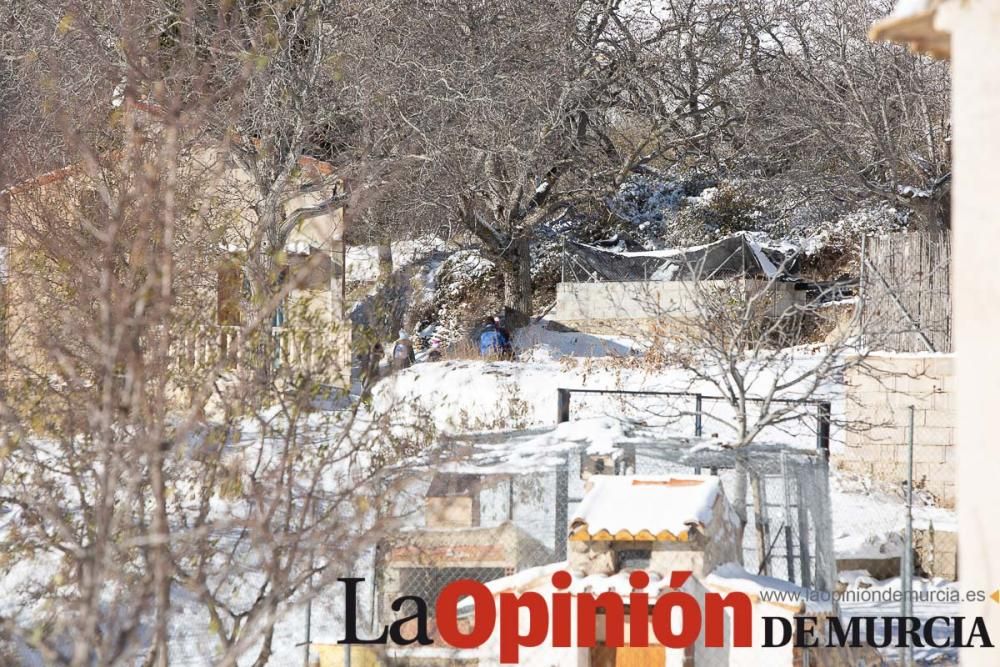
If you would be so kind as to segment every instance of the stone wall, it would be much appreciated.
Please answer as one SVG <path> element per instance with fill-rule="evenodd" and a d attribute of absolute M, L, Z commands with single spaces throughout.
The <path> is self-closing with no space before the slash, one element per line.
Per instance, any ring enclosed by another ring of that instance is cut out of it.
<path fill-rule="evenodd" d="M 875 354 L 867 357 L 865 364 L 850 370 L 844 379 L 847 387 L 845 416 L 849 425 L 843 449 L 833 451 L 833 463 L 840 469 L 863 474 L 898 488 L 906 482 L 909 417 L 909 405 L 915 407 L 914 450 L 914 489 L 931 493 L 943 507 L 955 507 L 955 453 L 953 355 L 929 354 Z"/>
<path fill-rule="evenodd" d="M 590 333 L 620 333 L 633 330 L 635 326 L 646 326 L 664 318 L 673 318 L 680 321 L 697 314 L 697 297 L 705 290 L 711 290 L 713 285 L 723 288 L 732 287 L 732 281 L 703 281 L 697 286 L 685 281 L 636 281 L 632 282 L 564 282 L 557 285 L 556 305 L 549 315 L 549 319 L 563 326 Z M 748 291 L 768 289 L 773 292 L 771 311 L 777 316 L 801 301 L 802 292 L 796 292 L 794 283 L 775 283 L 758 280 L 748 280 L 743 283 Z"/>

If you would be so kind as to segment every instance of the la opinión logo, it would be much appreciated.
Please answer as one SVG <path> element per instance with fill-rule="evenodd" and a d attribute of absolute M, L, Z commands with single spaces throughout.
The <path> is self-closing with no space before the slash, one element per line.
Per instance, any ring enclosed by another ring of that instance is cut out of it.
<path fill-rule="evenodd" d="M 753 646 L 754 602 L 746 592 L 704 593 L 704 608 L 698 596 L 679 590 L 691 576 L 691 571 L 674 571 L 670 577 L 670 591 L 651 599 L 643 590 L 651 583 L 648 573 L 636 570 L 629 574 L 630 594 L 569 592 L 573 579 L 569 572 L 557 571 L 550 576 L 554 592 L 493 592 L 482 582 L 466 579 L 446 584 L 433 604 L 437 634 L 444 643 L 460 650 L 483 646 L 497 633 L 500 663 L 517 664 L 521 649 L 540 646 L 547 641 L 555 648 L 609 646 L 650 647 L 650 628 L 656 645 L 684 650 L 702 639 L 707 648 L 745 648 Z M 796 615 L 793 620 L 779 616 L 759 616 L 765 630 L 762 648 L 838 646 L 905 647 L 994 647 L 982 617 L 974 617 L 969 628 L 964 617 L 934 617 L 927 619 L 888 616 L 842 619 L 836 616 L 826 617 L 826 632 L 820 632 L 820 617 Z M 429 645 L 435 643 L 429 633 L 429 603 L 419 596 L 405 595 L 393 600 L 389 607 L 398 614 L 411 605 L 414 613 L 396 618 L 374 638 L 359 637 L 356 593 L 364 578 L 340 578 L 345 587 L 345 637 L 339 644 L 364 644 Z M 604 637 L 597 642 L 598 617 L 603 615 Z"/>

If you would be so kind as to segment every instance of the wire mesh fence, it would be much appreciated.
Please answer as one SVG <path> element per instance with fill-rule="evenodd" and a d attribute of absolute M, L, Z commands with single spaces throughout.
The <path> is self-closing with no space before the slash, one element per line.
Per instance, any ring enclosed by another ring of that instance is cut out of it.
<path fill-rule="evenodd" d="M 445 586 L 460 579 L 474 579 L 502 591 L 508 585 L 521 592 L 529 582 L 546 580 L 555 566 L 573 571 L 574 547 L 570 531 L 596 475 L 641 477 L 706 476 L 717 479 L 727 500 L 742 520 L 738 546 L 742 569 L 750 576 L 825 594 L 830 613 L 845 618 L 910 614 L 918 617 L 959 613 L 938 597 L 957 577 L 957 540 L 952 511 L 936 490 L 935 474 L 951 460 L 948 445 L 930 442 L 951 428 L 940 417 L 913 409 L 913 429 L 909 428 L 910 409 L 903 410 L 902 432 L 871 450 L 871 430 L 864 432 L 863 466 L 845 466 L 843 433 L 831 437 L 830 405 L 822 401 L 801 401 L 794 417 L 766 432 L 774 437 L 740 447 L 727 446 L 725 437 L 714 438 L 708 424 L 732 422 L 719 402 L 699 394 L 573 393 L 558 400 L 559 419 L 581 417 L 583 421 L 552 427 L 450 438 L 449 447 L 457 454 L 407 491 L 408 518 L 403 526 L 379 544 L 374 565 L 373 628 L 399 616 L 392 602 L 407 595 L 429 600 L 429 633 L 435 635 L 434 601 Z M 611 540 L 611 571 L 617 573 L 654 567 L 647 549 Z M 906 656 L 893 647 L 856 654 L 851 665 L 902 664 Z M 596 432 L 604 427 L 588 420 L 598 402 L 627 426 L 609 439 Z M 947 650 L 917 651 L 914 660 L 946 665 L 956 657 Z M 694 662 L 712 667 L 731 663 L 725 654 L 707 652 Z M 826 659 L 813 654 L 813 665 Z M 913 600 L 907 611 L 901 600 Z"/>
<path fill-rule="evenodd" d="M 914 232 L 865 238 L 862 250 L 861 284 L 863 324 L 860 328 L 866 348 L 916 352 L 951 352 L 952 347 L 950 271 L 950 240 L 947 233 Z"/>
<path fill-rule="evenodd" d="M 594 475 L 672 476 L 709 475 L 719 479 L 727 500 L 747 522 L 738 544 L 746 572 L 781 579 L 818 590 L 832 591 L 836 581 L 826 457 L 821 451 L 770 444 L 736 449 L 705 445 L 701 439 L 671 436 L 665 428 L 644 426 L 609 449 L 586 442 L 561 443 L 545 438 L 551 428 L 462 438 L 460 448 L 488 453 L 469 457 L 450 472 L 438 472 L 421 489 L 411 489 L 412 503 L 423 502 L 423 511 L 414 511 L 410 524 L 379 545 L 377 613 L 381 619 L 393 617 L 392 601 L 406 595 L 433 601 L 444 586 L 461 578 L 487 583 L 557 562 L 572 571 L 572 559 L 567 561 L 569 526 L 578 512 Z M 649 561 L 636 558 L 628 544 L 615 551 L 614 571 L 630 571 Z"/>

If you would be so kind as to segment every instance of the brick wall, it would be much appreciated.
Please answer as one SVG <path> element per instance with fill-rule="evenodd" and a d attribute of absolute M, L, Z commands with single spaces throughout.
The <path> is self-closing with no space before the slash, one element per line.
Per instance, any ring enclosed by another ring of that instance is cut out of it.
<path fill-rule="evenodd" d="M 895 486 L 906 482 L 909 411 L 910 404 L 915 407 L 914 450 L 914 488 L 931 493 L 943 507 L 955 507 L 955 463 L 953 355 L 911 354 L 875 354 L 868 357 L 864 365 L 850 370 L 845 379 L 847 387 L 846 419 L 849 425 L 844 448 L 833 455 L 834 464 L 841 469 L 864 474 Z"/>

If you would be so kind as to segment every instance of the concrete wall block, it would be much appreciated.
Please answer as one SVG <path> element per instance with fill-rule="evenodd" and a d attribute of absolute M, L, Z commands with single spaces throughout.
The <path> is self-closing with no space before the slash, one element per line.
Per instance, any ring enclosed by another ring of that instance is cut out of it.
<path fill-rule="evenodd" d="M 864 396 L 865 399 L 876 398 L 886 401 L 886 395 L 895 389 L 895 380 L 894 376 L 858 374 L 852 382 L 850 386 L 850 395 L 858 397 Z M 863 400 L 862 402 L 871 402 Z"/>
<path fill-rule="evenodd" d="M 893 461 L 892 447 L 885 447 L 881 445 L 868 443 L 855 450 L 856 459 L 871 464 L 885 460 Z M 888 459 L 882 458 L 888 455 Z"/>
<path fill-rule="evenodd" d="M 954 444 L 954 429 L 950 427 L 928 426 L 924 427 L 916 427 L 914 431 L 914 441 L 915 445 L 935 445 L 946 446 Z"/>
<path fill-rule="evenodd" d="M 864 410 L 866 414 L 872 415 L 868 418 L 873 420 L 877 417 L 884 420 L 895 421 L 895 416 L 899 408 L 894 400 L 895 396 L 894 392 L 890 390 L 876 388 L 861 393 L 850 396 L 850 400 L 855 400 L 860 407 Z"/>
<path fill-rule="evenodd" d="M 845 402 L 844 410 L 845 412 L 845 419 L 848 423 L 865 418 L 866 415 L 865 406 L 861 405 L 852 399 Z"/>
<path fill-rule="evenodd" d="M 864 444 L 895 445 L 902 444 L 906 440 L 905 435 L 905 431 L 897 426 L 892 425 L 888 426 L 873 426 L 869 428 L 861 428 L 858 432 Z"/>
<path fill-rule="evenodd" d="M 932 385 L 927 385 L 919 383 L 913 383 L 907 388 L 897 388 L 889 397 L 890 403 L 898 415 L 902 413 L 899 419 L 905 422 L 908 418 L 908 411 L 911 404 L 917 410 L 934 409 L 934 397 L 936 393 Z"/>
<path fill-rule="evenodd" d="M 955 466 L 946 462 L 942 462 L 933 465 L 923 473 L 922 478 L 928 482 L 943 485 L 955 485 Z"/>
<path fill-rule="evenodd" d="M 844 436 L 844 449 L 848 452 L 855 450 L 862 446 L 864 441 L 862 435 L 855 431 L 851 430 L 846 432 Z"/>
<path fill-rule="evenodd" d="M 950 423 L 953 423 L 955 406 L 954 405 L 954 394 L 949 391 L 941 391 L 934 394 L 933 403 L 934 401 L 934 410 L 941 413 L 947 417 Z"/>
<path fill-rule="evenodd" d="M 868 359 L 869 364 L 880 372 L 901 375 L 911 375 L 915 376 L 925 374 L 926 370 L 926 360 L 924 356 L 918 355 L 871 355 Z"/>
<path fill-rule="evenodd" d="M 899 410 L 883 399 L 883 401 L 872 401 L 864 404 L 865 412 L 859 417 L 860 426 L 896 427 L 901 423 L 901 416 Z"/>
<path fill-rule="evenodd" d="M 914 462 L 914 475 L 915 485 L 940 484 L 954 483 L 955 479 L 955 474 L 954 467 L 946 463 L 930 463 Z M 944 490 L 943 485 L 940 489 Z"/>
<path fill-rule="evenodd" d="M 905 479 L 906 475 L 905 465 L 901 462 L 885 461 L 872 463 L 872 467 L 871 478 L 889 483 L 896 484 Z"/>
<path fill-rule="evenodd" d="M 922 411 L 917 416 L 917 426 L 940 427 L 954 427 L 954 414 L 951 410 L 936 408 L 935 409 Z"/>
<path fill-rule="evenodd" d="M 954 374 L 954 355 L 938 355 L 936 356 L 929 356 L 925 359 L 926 365 L 926 373 L 929 375 L 939 379 L 950 377 Z"/>
<path fill-rule="evenodd" d="M 924 463 L 945 463 L 946 459 L 945 453 L 948 447 L 933 445 L 916 445 L 914 448 L 914 461 Z"/>

